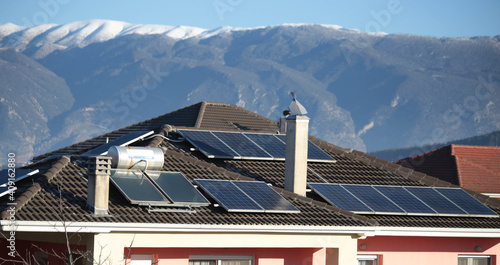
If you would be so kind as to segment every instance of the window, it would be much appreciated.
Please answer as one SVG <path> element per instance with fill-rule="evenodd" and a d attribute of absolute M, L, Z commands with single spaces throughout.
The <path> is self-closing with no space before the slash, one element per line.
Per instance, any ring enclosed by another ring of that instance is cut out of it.
<path fill-rule="evenodd" d="M 190 255 L 189 265 L 253 265 L 253 256 L 245 255 Z"/>
<path fill-rule="evenodd" d="M 73 250 L 72 252 L 71 250 L 71 258 L 73 262 L 71 264 L 70 259 L 70 257 L 69 252 L 66 252 L 66 259 L 65 264 L 78 265 L 85 265 L 87 260 L 86 256 L 87 257 L 89 253 L 82 251 L 77 250 Z"/>
<path fill-rule="evenodd" d="M 149 265 L 153 264 L 153 255 L 134 254 L 132 255 L 131 256 L 131 261 L 130 265 Z"/>
<path fill-rule="evenodd" d="M 377 265 L 378 263 L 378 256 L 376 255 L 357 255 L 358 265 Z"/>
<path fill-rule="evenodd" d="M 491 263 L 491 258 L 490 256 L 480 255 L 459 255 L 458 260 L 458 265 L 490 265 Z"/>
<path fill-rule="evenodd" d="M 48 253 L 37 251 L 34 255 L 35 264 L 38 265 L 45 265 L 49 264 L 49 257 Z"/>

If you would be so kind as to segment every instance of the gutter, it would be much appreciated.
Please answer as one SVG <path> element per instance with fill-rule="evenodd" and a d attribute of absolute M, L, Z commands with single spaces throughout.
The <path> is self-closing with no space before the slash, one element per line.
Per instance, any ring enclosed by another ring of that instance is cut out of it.
<path fill-rule="evenodd" d="M 483 195 L 493 198 L 499 199 L 500 197 L 500 193 L 482 193 Z"/>
<path fill-rule="evenodd" d="M 367 233 L 373 234 L 375 231 L 374 227 L 346 227 L 302 226 L 245 225 L 223 225 L 201 224 L 162 224 L 140 223 L 118 223 L 74 222 L 66 222 L 65 226 L 63 222 L 31 221 L 16 221 L 16 226 L 14 226 L 7 220 L 1 220 L 0 225 L 1 231 L 30 232 L 64 232 L 93 233 L 132 232 L 172 232 L 205 233 L 209 232 L 216 233 L 283 233 L 306 234 L 338 234 L 350 235 L 357 238 L 362 237 Z"/>
<path fill-rule="evenodd" d="M 194 233 L 271 233 L 278 234 L 282 233 L 293 234 L 319 234 L 342 235 L 350 235 L 354 238 L 359 238 L 363 239 L 367 237 L 382 236 L 401 236 L 424 237 L 451 237 L 500 238 L 500 229 L 488 228 L 483 229 L 467 228 L 436 228 L 414 227 L 352 227 L 332 226 L 328 227 L 320 226 L 283 226 L 261 225 L 223 225 L 201 224 L 155 224 L 133 223 L 74 222 L 67 222 L 65 226 L 63 222 L 29 221 L 16 221 L 16 227 L 11 226 L 10 220 L 1 220 L 0 225 L 1 231 L 30 232 L 59 232 L 84 233 L 141 232 L 171 233 L 175 232 Z"/>
<path fill-rule="evenodd" d="M 367 236 L 401 236 L 424 237 L 465 237 L 488 238 L 500 238 L 500 229 L 496 228 L 437 228 L 415 227 L 377 227 L 376 229 L 377 231 L 373 234 L 368 233 Z"/>

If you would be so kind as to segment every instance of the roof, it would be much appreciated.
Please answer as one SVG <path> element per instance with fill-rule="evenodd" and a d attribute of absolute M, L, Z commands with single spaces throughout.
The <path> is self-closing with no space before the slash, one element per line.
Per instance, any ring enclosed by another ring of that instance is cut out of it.
<path fill-rule="evenodd" d="M 454 184 L 481 193 L 500 193 L 500 147 L 460 145 L 452 144 L 420 155 L 399 160 L 394 162 L 401 165 Z"/>
<path fill-rule="evenodd" d="M 106 139 L 113 140 L 131 131 L 140 130 L 153 130 L 158 134 L 174 139 L 179 136 L 175 129 L 195 128 L 208 130 L 274 132 L 278 131 L 278 124 L 271 120 L 230 104 L 207 102 L 201 102 L 119 130 L 36 157 L 28 168 L 40 168 L 40 172 L 35 178 L 23 180 L 16 184 L 18 188 L 16 192 L 16 221 L 56 221 L 65 220 L 75 222 L 188 224 L 267 225 L 275 225 L 341 227 L 372 227 L 376 226 L 393 227 L 489 228 L 500 228 L 500 218 L 458 217 L 399 216 L 357 215 L 330 205 L 311 192 L 305 197 L 284 190 L 284 161 L 250 161 L 215 159 L 209 159 L 197 151 L 192 151 L 190 143 L 169 141 L 159 136 L 133 144 L 133 145 L 166 147 L 163 171 L 181 171 L 188 180 L 201 179 L 260 180 L 272 184 L 274 189 L 299 209 L 300 213 L 283 214 L 231 213 L 213 205 L 196 208 L 196 213 L 162 212 L 148 212 L 145 208 L 130 204 L 113 185 L 110 185 L 109 211 L 112 217 L 92 217 L 91 212 L 87 207 L 87 183 L 85 178 L 91 170 L 83 158 L 79 155 L 106 142 Z M 449 187 L 453 184 L 429 176 L 355 150 L 348 150 L 310 136 L 310 140 L 338 161 L 334 163 L 308 163 L 308 182 L 352 183 L 359 184 L 412 186 L 430 186 Z M 500 214 L 500 201 L 469 191 L 474 196 Z M 0 205 L 1 217 L 4 221 L 9 218 L 7 199 L 3 197 Z"/>

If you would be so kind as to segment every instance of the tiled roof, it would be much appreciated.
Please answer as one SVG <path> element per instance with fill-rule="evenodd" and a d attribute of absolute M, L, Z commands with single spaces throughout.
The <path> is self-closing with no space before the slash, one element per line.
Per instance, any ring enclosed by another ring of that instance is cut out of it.
<path fill-rule="evenodd" d="M 413 157 L 403 159 L 395 162 L 398 164 L 452 183 L 468 189 L 483 193 L 500 193 L 500 147 L 480 146 L 454 145 L 450 145 Z"/>
<path fill-rule="evenodd" d="M 205 129 L 229 131 L 234 130 L 250 130 L 255 131 L 276 132 L 278 129 L 278 123 L 249 111 L 230 104 L 203 102 L 201 106 L 200 115 L 197 122 L 196 127 Z"/>
<path fill-rule="evenodd" d="M 278 129 L 275 122 L 230 104 L 202 102 L 92 139 L 39 157 L 33 160 L 39 162 L 29 166 L 42 169 L 37 177 L 17 182 L 16 201 L 17 205 L 16 220 L 25 221 L 59 220 L 95 222 L 194 224 L 274 225 L 315 226 L 369 226 L 428 227 L 500 228 L 500 218 L 473 218 L 447 217 L 358 215 L 330 206 L 312 192 L 306 198 L 284 190 L 284 162 L 274 161 L 244 161 L 216 159 L 208 159 L 197 151 L 193 151 L 187 142 L 166 141 L 161 135 L 135 144 L 166 147 L 163 170 L 181 172 L 191 181 L 197 178 L 210 179 L 259 180 L 271 183 L 275 189 L 299 209 L 301 213 L 283 214 L 241 213 L 231 213 L 213 205 L 196 208 L 196 213 L 160 212 L 148 212 L 145 208 L 130 204 L 113 185 L 110 185 L 110 195 L 109 210 L 112 217 L 91 217 L 91 213 L 86 206 L 87 199 L 87 184 L 86 179 L 89 169 L 78 155 L 103 143 L 103 139 L 112 135 L 122 135 L 130 131 L 147 129 L 172 139 L 179 137 L 175 128 L 191 128 L 234 131 L 239 130 L 266 131 L 274 132 Z M 355 150 L 347 150 L 310 136 L 313 142 L 338 161 L 334 163 L 308 163 L 308 182 L 352 183 L 361 184 L 419 186 L 425 185 L 447 187 L 452 184 L 363 153 Z M 472 192 L 477 198 L 500 213 L 500 201 Z M 8 218 L 6 198 L 2 198 L 0 208 L 3 220 Z M 56 154 L 64 154 L 64 156 L 41 160 Z M 63 218 L 58 209 L 65 209 Z"/>
<path fill-rule="evenodd" d="M 362 216 L 358 216 L 323 203 L 317 202 L 280 189 L 276 189 L 299 209 L 301 213 L 288 214 L 228 213 L 221 207 L 214 207 L 214 203 L 207 207 L 194 208 L 197 213 L 160 212 L 148 213 L 146 209 L 130 204 L 113 185 L 110 185 L 110 193 L 109 210 L 112 217 L 106 217 L 94 218 L 86 207 L 87 183 L 84 179 L 87 175 L 88 170 L 77 157 L 70 158 L 65 156 L 55 162 L 53 166 L 31 184 L 28 180 L 18 184 L 21 188 L 16 192 L 20 195 L 15 202 L 17 208 L 16 221 L 58 221 L 63 220 L 71 222 L 107 222 L 142 223 L 197 224 L 226 224 L 249 225 L 292 225 L 315 226 L 370 226 L 377 222 Z M 244 177 L 218 168 L 210 169 L 210 164 L 173 151 L 166 151 L 164 170 L 177 170 L 181 172 L 190 180 L 197 178 L 222 179 L 236 179 L 251 180 Z M 9 213 L 5 210 L 7 206 L 5 201 L 2 205 L 2 219 L 9 219 Z M 63 200 L 58 199 L 61 194 Z"/>

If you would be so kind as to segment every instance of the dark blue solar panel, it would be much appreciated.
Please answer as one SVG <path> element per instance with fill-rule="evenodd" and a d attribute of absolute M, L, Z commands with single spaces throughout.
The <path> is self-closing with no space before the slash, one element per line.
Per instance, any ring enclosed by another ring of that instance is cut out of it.
<path fill-rule="evenodd" d="M 217 132 L 213 132 L 214 135 L 225 143 L 233 149 L 237 153 L 243 158 L 261 158 L 266 159 L 264 158 L 272 159 L 272 157 L 256 144 L 242 133 Z"/>
<path fill-rule="evenodd" d="M 264 208 L 265 212 L 282 213 L 299 212 L 299 210 L 264 182 L 254 181 L 234 181 L 233 183 L 246 193 L 250 197 L 255 201 L 263 208 Z"/>
<path fill-rule="evenodd" d="M 10 191 L 9 188 L 9 180 L 14 182 L 14 183 L 26 178 L 34 175 L 38 173 L 39 171 L 38 169 L 34 170 L 32 169 L 28 169 L 14 168 L 12 169 L 5 169 L 0 171 L 0 197 L 2 197 L 17 189 L 15 185 L 10 185 Z"/>
<path fill-rule="evenodd" d="M 467 213 L 462 210 L 439 193 L 435 190 L 430 187 L 406 187 L 404 188 L 417 197 L 430 207 L 435 210 L 439 214 L 462 215 L 467 215 Z"/>
<path fill-rule="evenodd" d="M 35 169 L 27 169 L 15 168 L 15 169 L 8 170 L 10 169 L 4 169 L 0 171 L 0 186 L 6 186 L 8 185 L 9 177 L 14 177 L 14 182 L 16 182 L 28 177 L 29 177 L 38 173 L 39 171 L 38 169 L 34 170 Z"/>
<path fill-rule="evenodd" d="M 209 203 L 203 195 L 197 190 L 193 187 L 191 183 L 186 179 L 182 173 L 178 172 L 147 171 L 146 173 L 150 178 L 167 196 L 173 203 L 180 204 L 188 204 L 190 205 L 195 204 L 208 205 Z"/>
<path fill-rule="evenodd" d="M 429 215 L 436 214 L 436 212 L 427 206 L 421 201 L 414 196 L 402 187 L 394 186 L 374 186 L 375 190 L 376 189 L 398 205 L 401 208 L 408 213 L 415 214 L 422 214 Z"/>
<path fill-rule="evenodd" d="M 379 192 L 371 186 L 367 185 L 341 185 L 350 192 L 357 198 L 363 202 L 369 207 L 377 213 L 404 213 L 404 211 L 395 204 L 385 197 Z"/>
<path fill-rule="evenodd" d="M 143 175 L 141 171 L 119 170 L 111 170 L 111 174 L 110 179 L 125 197 L 133 204 L 140 204 L 163 205 L 171 203 L 154 187 L 147 177 Z"/>
<path fill-rule="evenodd" d="M 469 214 L 472 215 L 499 216 L 495 212 L 477 200 L 462 189 L 456 188 L 433 188 L 436 190 L 461 208 Z"/>
<path fill-rule="evenodd" d="M 322 197 L 331 204 L 341 209 L 350 211 L 368 213 L 373 213 L 374 211 L 350 193 L 339 184 L 315 183 L 307 183 L 311 188 Z"/>
<path fill-rule="evenodd" d="M 184 137 L 209 158 L 243 159 L 266 160 L 285 160 L 286 152 L 286 135 L 274 134 L 241 133 L 209 131 L 178 130 Z M 334 162 L 335 160 L 325 152 L 310 141 L 308 143 L 308 160 L 315 162 Z"/>
<path fill-rule="evenodd" d="M 246 136 L 258 145 L 273 157 L 283 159 L 285 158 L 285 148 L 286 148 L 285 144 L 272 134 L 259 134 L 245 133 Z"/>
<path fill-rule="evenodd" d="M 264 212 L 264 209 L 249 197 L 240 189 L 230 181 L 218 180 L 205 180 L 198 179 L 194 181 L 206 192 L 220 204 L 229 212 Z"/>
<path fill-rule="evenodd" d="M 286 134 L 274 134 L 272 135 L 280 140 L 280 142 L 282 142 L 284 144 L 286 144 Z"/>
<path fill-rule="evenodd" d="M 308 143 L 308 160 L 313 161 L 334 161 L 334 159 L 329 155 L 313 143 L 310 140 Z"/>
<path fill-rule="evenodd" d="M 308 141 L 308 161 L 319 162 L 331 161 L 331 162 L 335 161 L 332 157 L 325 152 L 313 143 L 310 141 Z M 283 142 L 286 146 L 286 135 L 273 135 L 278 138 L 279 138 L 281 142 Z"/>
<path fill-rule="evenodd" d="M 105 155 L 110 147 L 113 146 L 125 146 L 135 142 L 148 136 L 154 133 L 154 131 L 134 131 L 127 134 L 100 146 L 84 153 L 81 155 L 90 156 L 96 156 Z"/>
<path fill-rule="evenodd" d="M 209 158 L 226 158 L 230 159 L 235 158 L 240 156 L 232 150 L 227 146 L 220 140 L 213 135 L 210 131 L 204 131 L 182 130 L 178 130 L 186 139 L 203 153 Z"/>
<path fill-rule="evenodd" d="M 341 184 L 307 183 L 311 188 L 328 202 L 342 209 L 359 213 L 424 215 L 466 216 L 499 217 L 496 213 L 461 189 L 453 188 L 412 187 L 380 186 Z"/>

